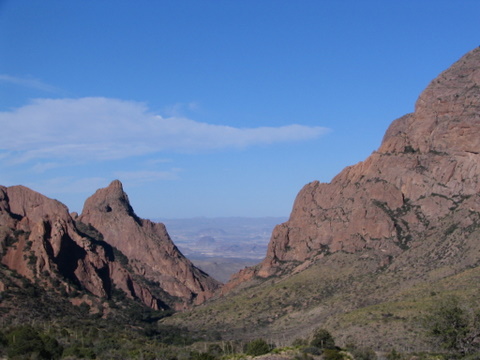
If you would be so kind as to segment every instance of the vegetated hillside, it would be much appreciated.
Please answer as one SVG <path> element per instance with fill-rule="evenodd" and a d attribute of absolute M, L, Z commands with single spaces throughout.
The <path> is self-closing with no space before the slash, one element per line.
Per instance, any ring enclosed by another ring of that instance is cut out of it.
<path fill-rule="evenodd" d="M 172 311 L 154 310 L 131 298 L 121 291 L 114 291 L 108 300 L 92 296 L 87 291 L 80 289 L 70 293 L 61 290 L 63 285 L 57 284 L 60 288 L 45 288 L 41 282 L 33 282 L 0 263 L 0 282 L 2 286 L 0 294 L 0 358 L 5 359 L 158 359 L 173 359 L 178 356 L 185 359 L 194 359 L 196 342 L 208 340 L 213 341 L 215 337 L 197 332 L 188 332 L 183 328 L 164 325 L 156 325 L 156 321 L 162 317 L 171 315 Z"/>
<path fill-rule="evenodd" d="M 447 295 L 458 295 L 468 303 L 477 306 L 478 293 L 480 245 L 478 241 L 480 230 L 476 225 L 466 229 L 454 228 L 467 215 L 465 211 L 459 211 L 447 219 L 427 237 L 421 246 L 407 250 L 387 267 L 379 268 L 373 253 L 365 250 L 361 255 L 342 252 L 334 253 L 314 262 L 304 270 L 294 273 L 255 279 L 241 285 L 225 296 L 185 313 L 177 314 L 166 322 L 198 329 L 217 329 L 224 338 L 252 338 L 263 337 L 275 343 L 289 343 L 299 337 L 307 337 L 316 327 L 324 327 L 331 331 L 339 344 L 344 345 L 352 342 L 364 346 L 371 346 L 378 350 L 389 351 L 393 346 L 399 350 L 427 350 L 431 343 L 425 336 L 421 322 L 428 309 Z M 480 223 L 477 213 L 475 221 Z"/>
<path fill-rule="evenodd" d="M 327 326 L 342 343 L 352 341 L 386 349 L 395 346 L 422 349 L 426 346 L 420 324 L 422 313 L 428 306 L 449 294 L 457 294 L 467 302 L 478 295 L 480 248 L 479 239 L 480 211 L 480 47 L 467 54 L 432 81 L 419 97 L 414 112 L 394 121 L 387 131 L 379 149 L 363 162 L 345 169 L 328 184 L 313 182 L 305 186 L 298 194 L 289 221 L 275 227 L 265 259 L 259 265 L 241 271 L 222 290 L 225 296 L 187 313 L 181 314 L 169 320 L 195 327 L 222 329 L 226 336 L 238 337 L 267 336 L 271 338 L 292 338 L 308 333 L 317 326 Z"/>
<path fill-rule="evenodd" d="M 115 180 L 109 187 L 100 190 L 87 201 L 81 220 L 77 214 L 69 214 L 66 206 L 23 186 L 0 187 L 0 357 L 12 359 L 164 359 L 183 354 L 183 358 L 191 358 L 192 348 L 188 347 L 198 341 L 215 339 L 206 334 L 186 331 L 182 328 L 155 324 L 158 319 L 172 314 L 176 308 L 184 308 L 211 295 L 220 284 L 198 269 L 175 248 L 163 225 L 137 218 L 120 183 Z M 104 233 L 92 225 L 97 220 Z"/>

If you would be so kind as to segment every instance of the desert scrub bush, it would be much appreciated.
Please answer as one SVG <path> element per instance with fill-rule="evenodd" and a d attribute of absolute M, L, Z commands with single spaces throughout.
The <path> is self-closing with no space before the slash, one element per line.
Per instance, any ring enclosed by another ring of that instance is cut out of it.
<path fill-rule="evenodd" d="M 26 242 L 23 250 L 26 251 L 30 251 L 33 244 L 33 241 L 29 240 L 26 241 Z"/>
<path fill-rule="evenodd" d="M 301 355 L 297 355 L 292 359 L 295 360 L 313 360 L 315 359 L 311 356 L 307 354 L 303 353 Z"/>
<path fill-rule="evenodd" d="M 322 354 L 322 350 L 320 348 L 312 346 L 310 346 L 302 349 L 302 353 L 307 354 L 316 355 L 320 355 Z"/>
<path fill-rule="evenodd" d="M 355 343 L 349 343 L 345 345 L 345 350 L 352 355 L 355 360 L 377 360 L 377 354 L 372 348 L 368 347 L 357 346 Z"/>
<path fill-rule="evenodd" d="M 463 358 L 463 360 L 480 360 L 480 352 L 476 352 L 478 353 L 471 354 Z"/>
<path fill-rule="evenodd" d="M 18 242 L 18 238 L 7 235 L 4 241 L 4 250 L 3 255 L 5 255 L 7 251 L 6 247 L 7 248 L 10 247 L 14 247 L 17 242 Z"/>
<path fill-rule="evenodd" d="M 222 347 L 218 344 L 209 344 L 208 347 L 207 353 L 216 356 L 214 357 L 219 357 L 223 355 L 224 355 L 224 351 Z"/>
<path fill-rule="evenodd" d="M 258 356 L 266 354 L 270 352 L 273 348 L 272 346 L 267 343 L 264 339 L 256 339 L 251 341 L 246 344 L 244 350 L 245 354 L 253 356 Z"/>
<path fill-rule="evenodd" d="M 196 352 L 191 352 L 189 358 L 193 360 L 214 360 L 218 359 L 217 356 L 214 355 L 208 352 L 207 353 L 203 352 L 204 353 Z"/>
<path fill-rule="evenodd" d="M 353 349 L 350 351 L 353 356 L 355 360 L 377 360 L 377 356 L 374 350 L 370 348 L 365 348 L 361 347 L 363 348 L 357 348 Z"/>
<path fill-rule="evenodd" d="M 323 359 L 326 360 L 346 360 L 351 358 L 344 353 L 338 350 L 334 349 L 324 349 L 323 354 Z"/>
<path fill-rule="evenodd" d="M 95 359 L 96 355 L 94 351 L 90 348 L 83 347 L 78 345 L 74 345 L 69 347 L 65 349 L 63 354 L 63 358 L 70 359 L 79 359 L 77 358 L 86 359 Z"/>
<path fill-rule="evenodd" d="M 463 357 L 475 354 L 480 350 L 480 331 L 480 312 L 474 312 L 456 297 L 450 297 L 440 301 L 433 306 L 423 320 L 423 325 L 435 343 L 439 345 L 453 355 Z"/>
<path fill-rule="evenodd" d="M 404 358 L 403 354 L 399 353 L 395 348 L 391 348 L 393 349 L 385 356 L 387 360 L 402 360 Z"/>
<path fill-rule="evenodd" d="M 292 346 L 295 347 L 303 347 L 308 345 L 308 340 L 302 338 L 298 338 L 294 340 L 293 339 Z"/>
<path fill-rule="evenodd" d="M 25 359 L 29 358 L 36 359 L 60 359 L 63 352 L 63 348 L 57 341 L 57 340 L 45 334 L 41 333 L 29 325 L 14 327 L 8 332 L 6 337 L 7 341 L 7 355 L 9 359 Z"/>
<path fill-rule="evenodd" d="M 319 328 L 315 330 L 315 331 L 310 342 L 310 345 L 321 349 L 335 349 L 335 342 L 333 337 L 328 330 L 321 328 Z"/>
<path fill-rule="evenodd" d="M 148 338 L 167 345 L 171 345 L 184 346 L 193 344 L 195 341 L 189 332 L 182 328 L 171 325 L 159 324 L 152 324 L 146 325 L 143 329 L 142 334 Z"/>

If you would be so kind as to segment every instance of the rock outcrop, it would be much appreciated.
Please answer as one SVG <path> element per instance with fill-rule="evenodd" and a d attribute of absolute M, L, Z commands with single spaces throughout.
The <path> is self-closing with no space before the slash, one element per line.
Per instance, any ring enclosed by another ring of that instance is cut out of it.
<path fill-rule="evenodd" d="M 23 186 L 0 187 L 0 228 L 1 264 L 45 288 L 53 288 L 72 297 L 80 290 L 104 300 L 110 299 L 116 289 L 154 309 L 183 308 L 195 302 L 201 302 L 211 295 L 220 284 L 193 266 L 175 247 L 163 225 L 140 219 L 135 215 L 119 182 L 115 180 L 109 188 L 100 190 L 86 202 L 85 210 L 81 217 L 69 213 L 67 207 L 58 201 L 50 199 Z"/>
<path fill-rule="evenodd" d="M 2 257 L 1 262 L 8 267 L 31 280 L 39 278 L 41 274 L 49 274 L 43 278 L 46 286 L 50 283 L 46 280 L 60 279 L 68 291 L 74 285 L 78 285 L 95 295 L 101 297 L 108 297 L 111 285 L 108 278 L 101 275 L 108 271 L 110 262 L 104 248 L 94 244 L 88 239 L 79 234 L 67 208 L 58 201 L 50 199 L 23 186 L 14 186 L 6 188 L 2 186 L 0 190 L 0 239 L 2 246 Z"/>
<path fill-rule="evenodd" d="M 179 299 L 184 299 L 185 303 L 179 306 L 187 305 L 192 302 L 198 304 L 211 297 L 220 284 L 215 280 L 194 266 L 189 260 L 184 257 L 171 240 L 164 225 L 139 218 L 134 212 L 120 182 L 116 179 L 107 188 L 99 189 L 96 193 L 86 200 L 83 211 L 79 218 L 81 222 L 91 225 L 103 234 L 104 240 L 122 252 L 129 260 L 130 265 L 135 273 L 157 283 L 168 294 Z"/>
<path fill-rule="evenodd" d="M 262 263 L 253 268 L 248 268 L 233 276 L 225 291 L 255 277 L 264 277 L 304 269 L 310 262 L 339 251 L 350 253 L 369 251 L 370 256 L 375 256 L 379 267 L 385 266 L 407 249 L 417 246 L 426 233 L 453 210 L 464 208 L 473 213 L 480 212 L 480 47 L 468 53 L 429 84 L 417 101 L 414 113 L 406 115 L 394 121 L 386 132 L 380 148 L 364 161 L 345 169 L 328 184 L 316 181 L 306 185 L 297 195 L 289 220 L 274 229 L 266 257 Z M 468 226 L 471 220 L 465 219 L 463 226 Z"/>

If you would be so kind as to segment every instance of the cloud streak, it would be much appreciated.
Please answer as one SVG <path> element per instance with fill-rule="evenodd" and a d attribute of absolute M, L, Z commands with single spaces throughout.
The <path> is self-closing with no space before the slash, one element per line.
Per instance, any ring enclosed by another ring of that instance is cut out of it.
<path fill-rule="evenodd" d="M 73 176 L 64 176 L 60 177 L 55 177 L 44 180 L 32 182 L 26 182 L 24 185 L 38 191 L 43 194 L 91 194 L 98 189 L 105 186 L 111 180 L 100 177 L 95 177 L 77 178 Z"/>
<path fill-rule="evenodd" d="M 4 74 L 0 74 L 0 82 L 11 84 L 15 85 L 20 86 L 52 93 L 58 93 L 61 91 L 55 87 L 45 83 L 40 80 L 34 78 L 28 77 L 17 77 L 9 75 Z"/>
<path fill-rule="evenodd" d="M 0 122 L 2 129 L 0 136 L 0 148 L 3 152 L 3 156 L 14 162 L 23 162 L 39 159 L 77 159 L 102 160 L 119 159 L 161 152 L 192 152 L 233 148 L 244 148 L 252 146 L 314 139 L 326 133 L 328 129 L 321 127 L 313 127 L 294 124 L 278 127 L 239 128 L 225 125 L 215 125 L 199 122 L 183 117 L 163 117 L 150 111 L 146 105 L 142 103 L 101 97 L 88 97 L 77 99 L 38 99 L 27 105 L 9 112 L 0 112 Z"/>
<path fill-rule="evenodd" d="M 115 176 L 123 181 L 129 181 L 129 183 L 139 184 L 147 182 L 161 181 L 166 180 L 178 180 L 178 173 L 181 172 L 181 169 L 175 168 L 168 171 L 151 171 L 147 170 L 139 171 L 120 171 L 115 173 Z"/>

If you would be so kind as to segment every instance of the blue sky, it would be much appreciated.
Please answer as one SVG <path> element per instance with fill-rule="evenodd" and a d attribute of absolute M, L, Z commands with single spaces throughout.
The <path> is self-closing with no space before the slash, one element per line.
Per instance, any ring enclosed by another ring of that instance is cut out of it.
<path fill-rule="evenodd" d="M 379 146 L 385 130 L 393 120 L 413 110 L 416 98 L 432 79 L 467 52 L 480 45 L 480 0 L 404 0 L 400 1 L 308 0 L 180 0 L 170 1 L 0 0 L 0 185 L 22 184 L 64 203 L 73 211 L 81 212 L 84 200 L 100 187 L 120 178 L 138 216 L 149 218 L 176 218 L 202 216 L 288 216 L 300 187 L 313 180 L 327 182 L 345 167 L 364 159 Z"/>

